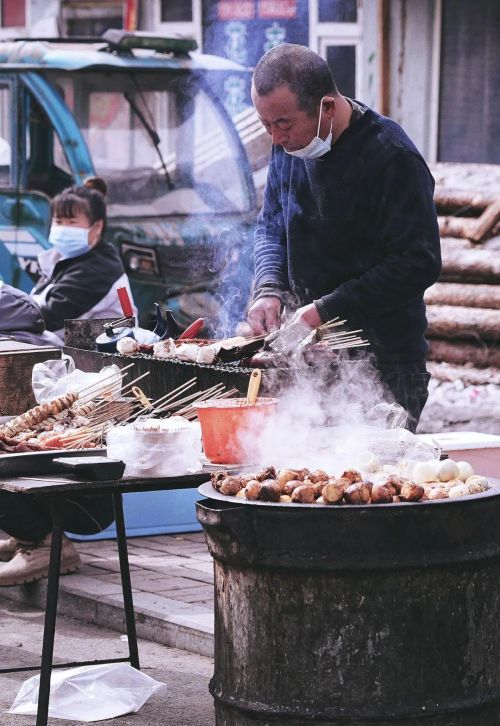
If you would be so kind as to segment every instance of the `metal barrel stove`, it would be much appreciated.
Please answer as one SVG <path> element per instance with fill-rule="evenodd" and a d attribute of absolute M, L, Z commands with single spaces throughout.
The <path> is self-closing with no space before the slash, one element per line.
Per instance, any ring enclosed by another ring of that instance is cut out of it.
<path fill-rule="evenodd" d="M 496 486 L 484 494 L 460 499 L 397 505 L 343 506 L 299 505 L 223 502 L 220 493 L 197 503 L 197 518 L 203 527 L 215 565 L 215 672 L 209 688 L 215 700 L 217 726 L 277 725 L 304 726 L 312 723 L 333 726 L 498 726 L 500 722 L 500 564 L 500 489 Z"/>

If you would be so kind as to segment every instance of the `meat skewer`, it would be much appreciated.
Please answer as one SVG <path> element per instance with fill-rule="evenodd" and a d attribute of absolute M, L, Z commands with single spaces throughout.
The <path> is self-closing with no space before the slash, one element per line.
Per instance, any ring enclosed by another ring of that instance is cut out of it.
<path fill-rule="evenodd" d="M 64 410 L 69 409 L 78 398 L 78 393 L 68 393 L 49 402 L 37 406 L 8 422 L 5 426 L 0 429 L 0 433 L 6 436 L 12 437 L 21 432 L 29 429 L 41 423 L 48 418 L 58 414 Z"/>

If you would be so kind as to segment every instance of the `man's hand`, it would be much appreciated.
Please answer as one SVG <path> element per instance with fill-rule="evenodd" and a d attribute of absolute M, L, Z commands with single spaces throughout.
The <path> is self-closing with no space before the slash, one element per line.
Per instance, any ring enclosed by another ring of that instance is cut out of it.
<path fill-rule="evenodd" d="M 282 305 L 279 297 L 275 296 L 265 296 L 258 299 L 251 307 L 248 312 L 247 319 L 252 331 L 253 335 L 263 335 L 278 330 L 280 326 L 280 318 Z"/>
<path fill-rule="evenodd" d="M 323 323 L 314 302 L 298 309 L 291 318 L 288 324 L 289 325 L 300 323 L 308 326 L 311 328 L 316 328 Z"/>

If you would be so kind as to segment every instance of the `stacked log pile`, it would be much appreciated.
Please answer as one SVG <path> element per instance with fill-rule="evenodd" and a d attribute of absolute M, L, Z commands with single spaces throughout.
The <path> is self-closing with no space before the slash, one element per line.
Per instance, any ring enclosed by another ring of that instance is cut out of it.
<path fill-rule="evenodd" d="M 429 323 L 428 336 L 430 344 L 429 367 L 433 375 L 442 380 L 452 380 L 459 377 L 466 382 L 480 384 L 491 382 L 500 383 L 500 166 L 442 164 L 433 169 L 437 182 L 435 198 L 442 244 L 443 271 L 440 280 L 426 292 L 427 315 Z M 458 181 L 458 188 L 451 187 L 450 181 Z"/>

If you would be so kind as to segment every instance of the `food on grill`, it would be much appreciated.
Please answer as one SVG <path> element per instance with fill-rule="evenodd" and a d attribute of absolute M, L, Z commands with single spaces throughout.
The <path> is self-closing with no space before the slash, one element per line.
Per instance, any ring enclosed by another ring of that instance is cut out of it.
<path fill-rule="evenodd" d="M 285 487 L 288 482 L 295 480 L 299 477 L 296 471 L 289 469 L 281 469 L 278 473 L 277 480 L 281 487 L 282 491 L 285 491 Z"/>
<path fill-rule="evenodd" d="M 323 488 L 321 496 L 324 502 L 328 504 L 335 504 L 341 501 L 343 497 L 345 490 L 343 486 L 333 479 L 327 482 Z"/>
<path fill-rule="evenodd" d="M 303 480 L 298 479 L 295 479 L 288 481 L 285 486 L 285 494 L 290 495 L 290 497 L 294 490 L 294 489 L 303 484 Z"/>
<path fill-rule="evenodd" d="M 473 469 L 469 462 L 465 461 L 458 461 L 457 465 L 459 473 L 458 474 L 458 478 L 465 482 L 470 477 L 474 475 Z"/>
<path fill-rule="evenodd" d="M 251 501 L 277 502 L 281 503 L 331 505 L 370 505 L 427 501 L 473 495 L 486 491 L 490 485 L 485 477 L 473 474 L 464 481 L 456 476 L 451 477 L 445 481 L 440 481 L 437 477 L 442 470 L 446 477 L 453 473 L 460 473 L 464 476 L 473 470 L 470 465 L 460 467 L 452 460 L 423 462 L 411 466 L 407 463 L 401 465 L 401 471 L 408 472 L 413 468 L 414 475 L 408 476 L 393 472 L 398 470 L 397 466 L 383 467 L 370 475 L 374 482 L 369 481 L 365 471 L 349 468 L 344 470 L 338 478 L 321 469 L 316 470 L 283 468 L 278 470 L 271 466 L 258 471 L 241 475 L 230 475 L 226 470 L 211 474 L 212 486 L 223 494 L 243 497 Z M 431 481 L 418 481 L 432 472 L 434 477 Z M 449 464 L 447 468 L 441 469 L 443 463 Z"/>
<path fill-rule="evenodd" d="M 327 482 L 329 478 L 329 476 L 325 471 L 321 470 L 316 470 L 309 474 L 308 479 L 312 482 L 314 483 Z"/>
<path fill-rule="evenodd" d="M 429 482 L 436 481 L 438 477 L 438 472 L 440 461 L 430 461 L 417 462 L 413 470 L 413 479 L 415 482 L 423 484 Z"/>
<path fill-rule="evenodd" d="M 315 500 L 315 493 L 313 485 L 302 484 L 293 490 L 291 497 L 292 502 L 305 503 L 313 503 Z"/>
<path fill-rule="evenodd" d="M 246 499 L 251 500 L 257 500 L 259 499 L 262 487 L 262 483 L 255 479 L 251 479 L 246 485 L 244 490 Z"/>
<path fill-rule="evenodd" d="M 465 496 L 469 495 L 471 492 L 468 485 L 464 483 L 451 487 L 448 491 L 448 497 L 453 498 Z"/>
<path fill-rule="evenodd" d="M 133 355 L 137 353 L 139 349 L 139 343 L 133 338 L 129 337 L 126 337 L 119 339 L 116 345 L 117 352 L 122 355 Z"/>
<path fill-rule="evenodd" d="M 0 429 L 1 434 L 12 437 L 21 432 L 32 428 L 51 416 L 56 415 L 64 410 L 71 407 L 78 397 L 78 393 L 68 393 L 44 404 L 39 405 L 31 409 L 10 421 Z"/>
<path fill-rule="evenodd" d="M 449 459 L 445 459 L 440 465 L 437 473 L 438 475 L 437 477 L 439 481 L 446 482 L 452 479 L 459 477 L 459 468 L 453 460 Z"/>
<path fill-rule="evenodd" d="M 362 481 L 362 477 L 361 473 L 355 470 L 352 469 L 344 471 L 341 475 L 341 478 L 344 478 L 348 480 L 352 484 Z"/>
<path fill-rule="evenodd" d="M 259 498 L 263 501 L 278 502 L 280 498 L 281 494 L 281 490 L 279 485 L 277 481 L 272 479 L 268 479 L 263 481 L 261 486 Z"/>
<path fill-rule="evenodd" d="M 235 496 L 241 489 L 241 483 L 238 477 L 228 476 L 220 483 L 219 491 L 223 494 L 231 495 Z"/>
<path fill-rule="evenodd" d="M 424 492 L 424 487 L 420 484 L 409 481 L 406 481 L 402 486 L 400 491 L 399 496 L 401 500 L 409 502 L 418 501 L 423 498 Z"/>
<path fill-rule="evenodd" d="M 360 505 L 369 503 L 371 494 L 371 487 L 368 482 L 360 481 L 349 486 L 344 493 L 344 497 L 349 504 Z"/>
<path fill-rule="evenodd" d="M 22 442 L 15 438 L 13 438 L 0 434 L 0 454 L 21 453 L 32 451 L 40 451 L 44 449 L 41 445 L 27 442 Z"/>
<path fill-rule="evenodd" d="M 375 484 L 372 489 L 371 496 L 371 504 L 379 504 L 392 503 L 394 495 L 389 487 L 382 484 Z"/>

